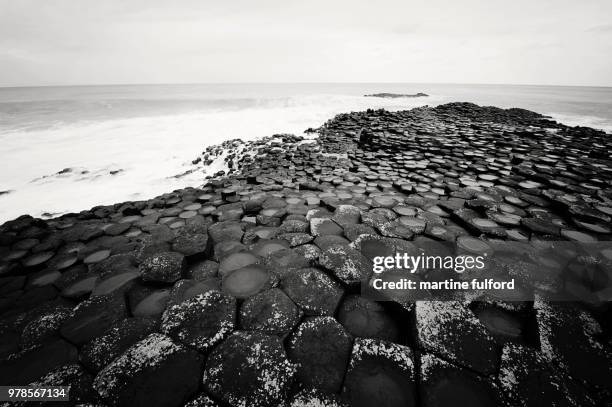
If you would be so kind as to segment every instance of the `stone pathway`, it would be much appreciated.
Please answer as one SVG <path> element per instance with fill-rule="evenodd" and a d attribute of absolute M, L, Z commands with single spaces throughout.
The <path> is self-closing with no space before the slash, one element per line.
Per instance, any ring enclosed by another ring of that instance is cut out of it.
<path fill-rule="evenodd" d="M 70 385 L 73 403 L 118 406 L 456 406 L 534 405 L 599 406 L 612 403 L 611 313 L 609 304 L 550 303 L 535 295 L 533 301 L 511 302 L 486 300 L 433 302 L 375 301 L 361 295 L 360 285 L 372 277 L 372 259 L 443 240 L 470 248 L 500 239 L 538 244 L 559 240 L 582 242 L 612 241 L 612 142 L 608 134 L 586 128 L 568 128 L 526 110 L 487 108 L 459 103 L 400 112 L 372 111 L 338 115 L 319 129 L 316 142 L 285 134 L 253 142 L 232 141 L 208 149 L 195 162 L 205 163 L 224 153 L 230 170 L 209 179 L 203 187 L 175 191 L 148 201 L 119 203 L 45 221 L 25 216 L 0 226 L 0 384 Z M 612 262 L 612 249 L 603 252 L 600 261 Z"/>

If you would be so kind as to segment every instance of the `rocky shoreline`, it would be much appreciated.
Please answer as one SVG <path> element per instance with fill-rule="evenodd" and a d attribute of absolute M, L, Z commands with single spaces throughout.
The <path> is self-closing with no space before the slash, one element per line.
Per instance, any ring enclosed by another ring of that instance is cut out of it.
<path fill-rule="evenodd" d="M 607 133 L 588 128 L 564 126 L 534 112 L 457 103 L 395 112 L 372 110 L 338 115 L 320 127 L 314 140 L 280 134 L 250 143 L 235 139 L 207 149 L 193 163 L 204 166 L 216 157 L 223 157 L 229 169 L 208 179 L 202 188 L 186 188 L 146 201 L 119 203 L 47 220 L 24 216 L 0 226 L 0 384 L 71 385 L 71 402 L 98 405 L 279 406 L 454 406 L 458 397 L 471 406 L 522 405 L 595 406 L 612 403 L 612 314 L 609 303 L 550 303 L 535 293 L 532 301 L 507 301 L 476 297 L 473 301 L 412 302 L 395 299 L 378 302 L 360 294 L 372 273 L 372 258 L 444 241 L 470 248 L 494 245 L 498 241 L 530 242 L 539 247 L 553 241 L 596 242 L 612 241 L 612 140 Z M 597 275 L 598 284 L 608 285 L 611 275 Z M 611 250 L 596 261 L 612 263 Z M 527 262 L 506 271 L 524 273 Z"/>

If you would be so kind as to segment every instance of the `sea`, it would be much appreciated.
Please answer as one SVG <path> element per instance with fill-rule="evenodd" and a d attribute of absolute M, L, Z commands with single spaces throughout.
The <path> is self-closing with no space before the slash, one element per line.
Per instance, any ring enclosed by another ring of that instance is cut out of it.
<path fill-rule="evenodd" d="M 213 84 L 81 86 L 0 88 L 0 223 L 27 214 L 38 217 L 50 217 L 123 201 L 148 199 L 179 188 L 203 185 L 205 176 L 223 169 L 222 159 L 205 168 L 180 177 L 194 167 L 192 161 L 200 156 L 205 147 L 236 138 L 251 140 L 279 133 L 303 134 L 306 129 L 319 127 L 336 114 L 373 108 L 383 108 L 393 111 L 458 101 L 509 108 L 519 107 L 545 114 L 564 124 L 594 127 L 612 134 L 612 87 L 589 87 L 400 83 L 303 83 L 299 84 Z M 363 96 L 381 92 L 408 94 L 423 92 L 429 97 L 384 99 Z"/>

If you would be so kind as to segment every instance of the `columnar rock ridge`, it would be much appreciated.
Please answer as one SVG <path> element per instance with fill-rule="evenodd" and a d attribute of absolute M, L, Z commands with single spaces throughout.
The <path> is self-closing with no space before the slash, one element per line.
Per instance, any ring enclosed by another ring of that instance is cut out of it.
<path fill-rule="evenodd" d="M 507 405 L 601 406 L 611 404 L 611 315 L 609 303 L 551 303 L 535 293 L 532 301 L 509 301 L 488 297 L 443 302 L 409 301 L 398 297 L 379 302 L 362 295 L 360 287 L 372 277 L 372 258 L 428 246 L 435 241 L 449 241 L 474 251 L 503 240 L 531 242 L 540 246 L 559 240 L 586 242 L 612 240 L 612 168 L 610 135 L 590 128 L 564 126 L 534 112 L 457 103 L 397 112 L 374 110 L 338 115 L 316 130 L 317 139 L 278 135 L 252 142 L 235 140 L 207 149 L 196 163 L 224 155 L 229 169 L 212 177 L 200 188 L 184 188 L 147 201 L 121 203 L 45 220 L 24 216 L 0 226 L 0 385 L 71 385 L 71 402 L 113 406 L 444 406 L 455 405 L 486 406 Z M 531 260 L 527 252 L 524 265 L 505 265 L 510 276 L 539 270 L 525 266 Z M 597 261 L 611 262 L 610 251 Z"/>

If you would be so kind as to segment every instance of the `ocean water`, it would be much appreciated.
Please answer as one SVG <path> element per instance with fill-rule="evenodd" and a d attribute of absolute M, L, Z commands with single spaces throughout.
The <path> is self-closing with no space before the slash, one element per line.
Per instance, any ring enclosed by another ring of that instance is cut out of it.
<path fill-rule="evenodd" d="M 375 108 L 394 110 L 459 101 L 503 107 L 520 107 L 546 114 L 565 124 L 595 127 L 612 133 L 612 88 L 496 85 L 387 84 L 224 84 L 97 86 L 0 88 L 0 223 L 26 213 L 35 216 L 52 216 L 87 209 L 95 205 L 150 198 L 182 187 L 202 185 L 204 176 L 223 168 L 220 159 L 203 172 L 198 171 L 182 177 L 174 177 L 194 167 L 191 163 L 207 146 L 234 138 L 250 140 L 278 133 L 300 134 L 309 127 L 316 128 L 338 113 Z M 430 97 L 386 99 L 362 97 L 365 94 L 380 92 L 409 93 L 426 92 Z"/>

